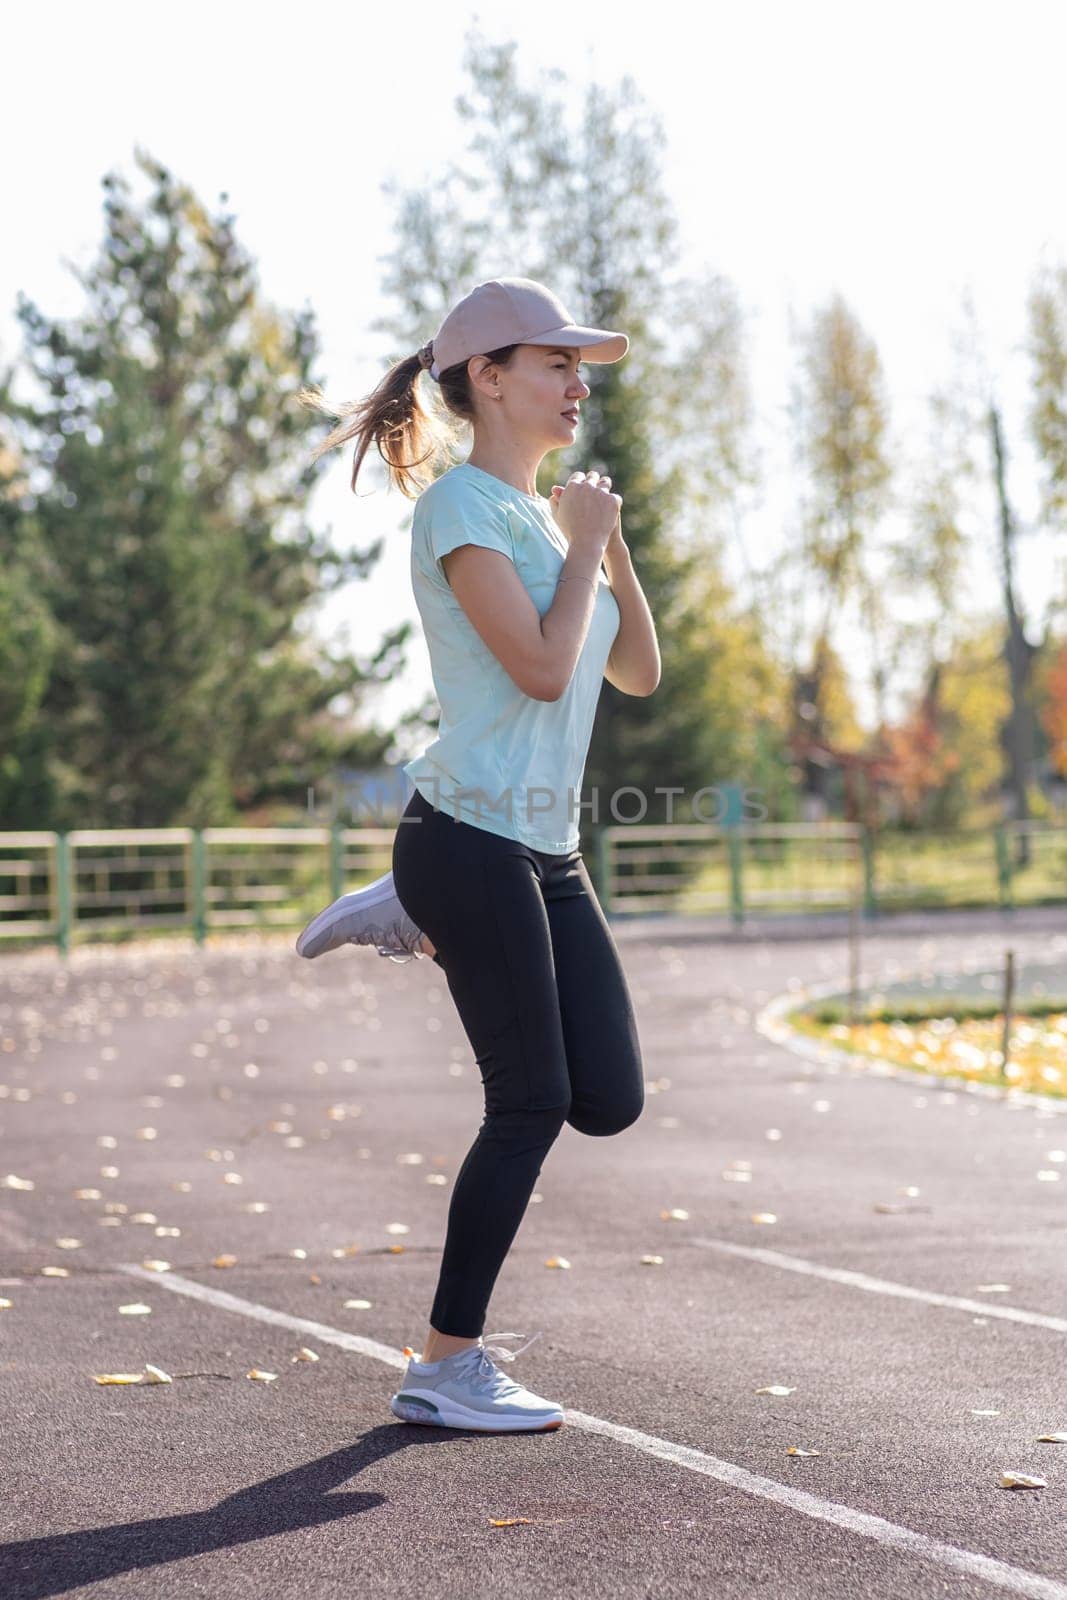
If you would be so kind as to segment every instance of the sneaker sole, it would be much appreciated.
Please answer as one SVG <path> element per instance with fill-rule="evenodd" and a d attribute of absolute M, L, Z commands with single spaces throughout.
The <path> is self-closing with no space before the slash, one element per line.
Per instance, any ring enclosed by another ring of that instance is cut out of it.
<path fill-rule="evenodd" d="M 503 1413 L 495 1415 L 470 1411 L 439 1395 L 420 1394 L 417 1390 L 393 1394 L 389 1408 L 399 1419 L 410 1423 L 487 1432 L 554 1431 L 563 1426 L 564 1419 L 561 1412 L 546 1413 L 542 1420 L 535 1416 Z"/>
<path fill-rule="evenodd" d="M 299 955 L 311 958 L 349 940 L 342 938 L 331 939 L 339 924 L 350 914 L 357 898 L 361 910 L 381 904 L 393 898 L 395 891 L 388 883 L 379 880 L 361 890 L 354 891 L 342 896 L 314 918 L 301 933 L 296 942 L 296 950 Z"/>

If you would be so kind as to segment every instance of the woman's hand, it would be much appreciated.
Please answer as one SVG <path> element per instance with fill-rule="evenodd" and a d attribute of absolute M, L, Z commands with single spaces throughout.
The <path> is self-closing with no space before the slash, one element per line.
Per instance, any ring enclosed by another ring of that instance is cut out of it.
<path fill-rule="evenodd" d="M 550 495 L 550 504 L 555 519 L 569 542 L 592 543 L 602 554 L 621 517 L 622 497 L 611 492 L 611 477 L 594 472 L 574 471 L 565 485 L 553 485 Z"/>

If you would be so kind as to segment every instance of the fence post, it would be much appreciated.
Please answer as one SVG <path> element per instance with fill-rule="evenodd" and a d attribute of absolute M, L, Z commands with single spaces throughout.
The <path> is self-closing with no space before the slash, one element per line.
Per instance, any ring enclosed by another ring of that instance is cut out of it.
<path fill-rule="evenodd" d="M 726 829 L 730 868 L 731 919 L 734 926 L 739 927 L 743 924 L 744 918 L 742 859 L 741 842 L 736 825 Z"/>
<path fill-rule="evenodd" d="M 55 868 L 57 911 L 57 948 L 63 956 L 69 955 L 72 926 L 72 866 L 71 849 L 68 832 L 61 831 L 56 833 L 55 856 Z"/>
<path fill-rule="evenodd" d="M 595 855 L 596 859 L 597 893 L 606 915 L 611 916 L 614 912 L 612 889 L 610 881 L 610 843 L 607 826 L 602 826 L 597 830 Z"/>
<path fill-rule="evenodd" d="M 862 823 L 860 829 L 864 884 L 863 892 L 864 900 L 864 915 L 871 918 L 877 914 L 877 906 L 875 890 L 875 869 L 873 836 L 870 829 Z"/>
<path fill-rule="evenodd" d="M 206 877 L 206 850 L 202 829 L 193 827 L 190 831 L 192 882 L 193 937 L 198 947 L 205 943 L 207 928 Z"/>
<path fill-rule="evenodd" d="M 344 849 L 343 826 L 340 820 L 335 817 L 331 825 L 330 836 L 330 860 L 329 867 L 331 900 L 335 900 L 342 895 L 344 884 Z"/>
<path fill-rule="evenodd" d="M 1012 869 L 1007 834 L 1003 825 L 998 823 L 995 827 L 995 843 L 997 866 L 999 903 L 1001 909 L 1013 909 L 1013 892 Z"/>

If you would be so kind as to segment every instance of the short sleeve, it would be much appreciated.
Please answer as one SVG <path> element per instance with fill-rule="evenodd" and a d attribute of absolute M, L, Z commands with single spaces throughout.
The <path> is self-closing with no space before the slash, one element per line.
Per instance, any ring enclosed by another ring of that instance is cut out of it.
<path fill-rule="evenodd" d="M 514 540 L 505 508 L 488 497 L 443 495 L 436 497 L 428 508 L 425 532 L 428 550 L 444 583 L 449 582 L 440 561 L 445 555 L 468 542 L 499 551 L 515 562 Z"/>

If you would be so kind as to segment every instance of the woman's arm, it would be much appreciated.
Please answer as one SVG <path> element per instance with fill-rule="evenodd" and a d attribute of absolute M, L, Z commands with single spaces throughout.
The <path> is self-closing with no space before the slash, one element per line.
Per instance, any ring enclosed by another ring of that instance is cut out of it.
<path fill-rule="evenodd" d="M 564 562 L 564 575 L 585 580 L 560 582 L 549 610 L 541 617 L 512 561 L 500 551 L 470 543 L 459 546 L 441 558 L 446 578 L 476 632 L 525 695 L 548 702 L 560 699 L 571 679 L 591 624 L 595 601 L 593 584 L 598 568 L 597 553 L 572 547 Z"/>
<path fill-rule="evenodd" d="M 661 663 L 654 621 L 633 567 L 630 552 L 622 537 L 621 511 L 604 552 L 603 562 L 612 592 L 620 608 L 620 625 L 604 674 L 608 681 L 623 693 L 645 697 L 652 694 L 660 681 Z"/>

